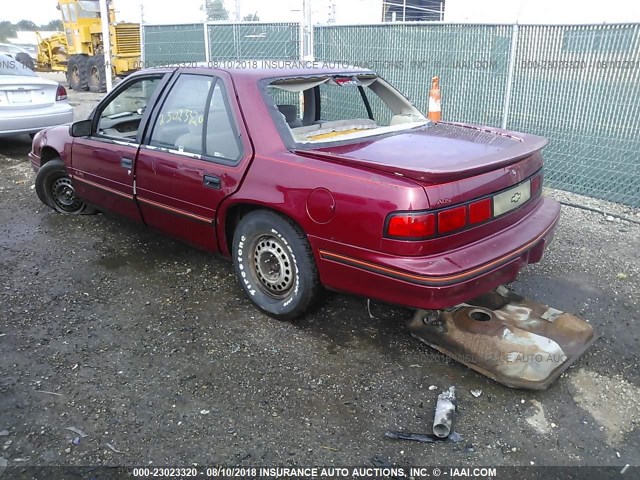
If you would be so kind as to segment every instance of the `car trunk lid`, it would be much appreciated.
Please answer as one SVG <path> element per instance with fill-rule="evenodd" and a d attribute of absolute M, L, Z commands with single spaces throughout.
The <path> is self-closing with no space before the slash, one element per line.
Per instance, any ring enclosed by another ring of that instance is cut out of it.
<path fill-rule="evenodd" d="M 344 161 L 410 178 L 424 184 L 450 182 L 467 178 L 509 166 L 529 157 L 540 151 L 548 142 L 544 138 L 531 135 L 516 133 L 503 130 L 458 123 L 442 122 L 380 138 L 366 139 L 358 143 L 323 145 L 314 149 L 297 150 L 298 154 L 315 156 L 329 160 Z"/>
<path fill-rule="evenodd" d="M 56 100 L 56 95 L 58 83 L 36 77 L 26 76 L 2 76 L 0 79 L 0 109 L 7 110 L 14 109 L 37 108 L 53 105 Z"/>

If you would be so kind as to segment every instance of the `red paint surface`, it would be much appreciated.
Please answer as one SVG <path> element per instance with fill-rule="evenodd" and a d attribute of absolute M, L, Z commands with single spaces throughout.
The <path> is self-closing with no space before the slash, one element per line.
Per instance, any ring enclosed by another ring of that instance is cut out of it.
<path fill-rule="evenodd" d="M 259 81 L 265 78 L 330 72 L 255 70 L 194 70 L 223 77 L 245 153 L 238 165 L 230 166 L 146 148 L 127 147 L 81 138 L 71 138 L 66 127 L 53 128 L 36 137 L 30 159 L 37 170 L 46 147 L 58 152 L 73 176 L 76 189 L 86 200 L 136 219 L 151 227 L 205 249 L 230 256 L 226 227 L 235 206 L 246 205 L 278 211 L 294 220 L 307 234 L 315 256 L 322 283 L 329 288 L 414 307 L 443 308 L 466 300 L 513 280 L 525 264 L 539 261 L 552 236 L 559 214 L 559 204 L 536 195 L 523 206 L 496 219 L 424 240 L 410 241 L 384 237 L 385 223 L 392 212 L 451 208 L 510 187 L 534 175 L 542 166 L 541 149 L 547 141 L 537 137 L 499 130 L 439 123 L 414 132 L 367 139 L 359 143 L 301 151 L 287 150 L 260 92 Z M 222 179 L 219 191 L 203 186 L 203 175 L 214 175 Z M 121 155 L 133 155 L 135 162 L 131 176 L 119 165 Z M 485 215 L 486 204 L 476 209 L 478 215 Z M 172 73 L 189 72 L 195 69 L 182 69 Z M 91 186 L 87 180 L 106 188 Z"/>

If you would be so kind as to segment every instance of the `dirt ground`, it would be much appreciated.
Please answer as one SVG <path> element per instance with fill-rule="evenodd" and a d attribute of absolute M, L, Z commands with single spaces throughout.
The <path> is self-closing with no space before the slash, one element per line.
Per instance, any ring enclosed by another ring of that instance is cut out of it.
<path fill-rule="evenodd" d="M 546 391 L 531 392 L 508 389 L 452 361 L 410 337 L 404 325 L 412 311 L 372 302 L 370 319 L 365 299 L 329 293 L 323 307 L 295 324 L 278 322 L 259 313 L 239 289 L 230 264 L 121 219 L 107 215 L 65 217 L 40 204 L 33 189 L 34 176 L 26 157 L 31 143 L 28 137 L 0 140 L 0 455 L 10 465 L 371 465 L 373 457 L 398 465 L 638 465 L 640 461 L 640 323 L 640 216 L 637 210 L 601 202 L 598 207 L 612 216 L 565 206 L 556 237 L 541 263 L 527 267 L 511 287 L 519 293 L 590 320 L 601 336 L 585 355 Z M 457 386 L 459 410 L 455 430 L 464 437 L 461 443 L 420 444 L 385 439 L 385 430 L 429 431 L 438 392 L 452 385 Z M 69 92 L 79 120 L 96 104 L 99 95 Z M 567 201 L 582 203 L 580 196 L 549 191 Z M 85 438 L 65 428 L 73 427 L 87 434 Z M 483 390 L 477 399 L 469 391 Z"/>

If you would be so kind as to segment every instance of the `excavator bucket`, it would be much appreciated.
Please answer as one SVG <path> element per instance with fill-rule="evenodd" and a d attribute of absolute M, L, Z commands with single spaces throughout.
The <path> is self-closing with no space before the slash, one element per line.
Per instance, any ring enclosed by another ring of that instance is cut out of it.
<path fill-rule="evenodd" d="M 583 353 L 597 338 L 593 328 L 589 323 L 575 316 L 536 302 L 513 293 L 502 287 L 469 302 L 446 310 L 418 310 L 408 325 L 411 334 L 428 345 L 486 376 L 509 387 L 539 390 L 545 389 Z"/>

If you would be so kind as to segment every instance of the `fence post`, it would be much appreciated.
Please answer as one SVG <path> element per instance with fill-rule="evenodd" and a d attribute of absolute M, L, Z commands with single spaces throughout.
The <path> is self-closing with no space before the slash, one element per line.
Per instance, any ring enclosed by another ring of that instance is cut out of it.
<path fill-rule="evenodd" d="M 506 129 L 507 127 L 507 121 L 510 105 L 515 65 L 515 59 L 518 36 L 518 25 L 517 23 L 513 25 L 511 42 L 509 56 L 507 79 L 504 102 L 503 109 L 501 128 Z"/>
<path fill-rule="evenodd" d="M 305 31 L 304 22 L 301 21 L 299 24 L 299 60 L 303 60 L 304 58 L 305 44 Z"/>
<path fill-rule="evenodd" d="M 205 60 L 208 66 L 211 62 L 210 38 L 209 37 L 208 23 L 206 21 L 203 23 L 204 35 L 205 56 Z"/>
<path fill-rule="evenodd" d="M 240 59 L 240 41 L 238 31 L 238 24 L 233 24 L 232 31 L 233 29 L 233 40 L 235 55 L 235 59 Z"/>
<path fill-rule="evenodd" d="M 141 23 L 140 27 L 141 33 L 141 63 L 142 67 L 140 68 L 144 68 L 145 64 L 145 42 L 146 44 L 145 37 L 145 28 L 144 23 Z"/>

